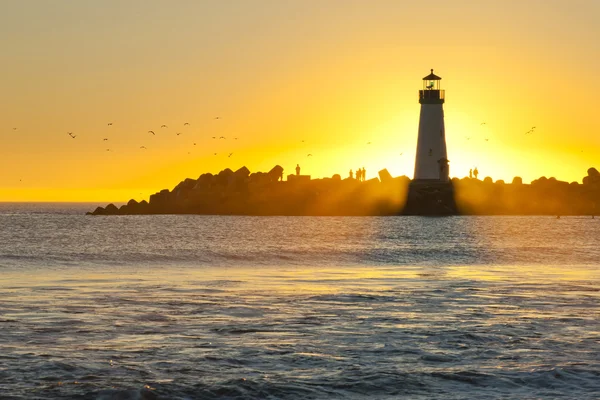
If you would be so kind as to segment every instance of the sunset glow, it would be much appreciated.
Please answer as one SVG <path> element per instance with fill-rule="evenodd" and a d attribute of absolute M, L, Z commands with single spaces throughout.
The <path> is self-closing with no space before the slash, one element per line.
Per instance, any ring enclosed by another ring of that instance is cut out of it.
<path fill-rule="evenodd" d="M 223 2 L 217 1 L 60 1 L 48 2 L 5 1 L 0 7 L 0 42 L 3 54 L 0 105 L 0 201 L 125 201 L 131 198 L 142 199 L 163 188 L 171 188 L 186 177 L 197 178 L 201 173 L 246 167 L 253 171 L 267 171 L 279 163 L 288 175 L 298 163 L 314 179 L 366 167 L 368 180 L 385 167 L 394 175 L 413 175 L 419 111 L 417 95 L 423 77 L 434 67 L 446 92 L 445 115 L 450 176 L 464 177 L 476 165 L 483 176 L 509 181 L 520 175 L 526 183 L 543 175 L 567 181 L 580 181 L 588 167 L 600 165 L 600 121 L 596 114 L 600 82 L 594 76 L 600 69 L 599 1 L 472 1 L 434 2 L 329 0 L 323 3 L 296 1 Z M 534 134 L 524 134 L 535 125 Z"/>

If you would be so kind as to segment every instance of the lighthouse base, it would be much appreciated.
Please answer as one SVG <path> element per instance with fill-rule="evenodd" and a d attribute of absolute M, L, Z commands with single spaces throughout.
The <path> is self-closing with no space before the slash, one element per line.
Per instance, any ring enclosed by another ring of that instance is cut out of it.
<path fill-rule="evenodd" d="M 413 180 L 409 185 L 407 200 L 401 215 L 439 216 L 443 216 L 458 215 L 452 182 L 446 182 L 434 180 Z"/>

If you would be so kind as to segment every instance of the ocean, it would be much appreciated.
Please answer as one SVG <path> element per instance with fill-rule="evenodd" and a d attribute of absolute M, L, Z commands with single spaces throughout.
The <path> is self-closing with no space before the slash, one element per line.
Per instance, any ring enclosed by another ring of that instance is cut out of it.
<path fill-rule="evenodd" d="M 600 398 L 600 219 L 585 217 L 262 217 L 169 215 L 93 217 L 82 215 L 96 204 L 5 204 L 0 204 L 0 399 L 297 399 L 595 399 Z"/>

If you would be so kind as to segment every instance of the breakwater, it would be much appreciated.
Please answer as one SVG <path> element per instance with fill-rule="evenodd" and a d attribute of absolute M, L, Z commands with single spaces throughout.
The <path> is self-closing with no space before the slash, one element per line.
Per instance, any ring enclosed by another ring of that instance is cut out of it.
<path fill-rule="evenodd" d="M 171 190 L 164 189 L 139 202 L 133 199 L 121 207 L 110 204 L 87 214 L 94 215 L 181 214 L 232 215 L 257 215 L 318 216 L 322 215 L 343 216 L 428 215 L 428 206 L 424 200 L 422 208 L 411 206 L 410 210 L 405 209 L 411 181 L 407 176 L 392 177 L 386 169 L 379 172 L 379 177 L 364 181 L 351 178 L 342 179 L 339 175 L 321 179 L 312 179 L 308 176 L 292 175 L 283 180 L 283 168 L 276 166 L 270 171 L 251 173 L 245 166 L 235 171 L 226 169 L 217 174 L 204 173 L 196 179 L 186 178 Z M 590 167 L 581 182 L 567 182 L 551 178 L 541 177 L 528 184 L 523 183 L 521 178 L 516 177 L 509 183 L 487 177 L 482 180 L 470 178 L 454 178 L 450 181 L 457 209 L 451 213 L 463 215 L 597 215 L 600 211 L 600 174 L 597 169 Z M 432 185 L 430 192 L 438 190 Z M 441 197 L 448 195 L 440 192 Z"/>

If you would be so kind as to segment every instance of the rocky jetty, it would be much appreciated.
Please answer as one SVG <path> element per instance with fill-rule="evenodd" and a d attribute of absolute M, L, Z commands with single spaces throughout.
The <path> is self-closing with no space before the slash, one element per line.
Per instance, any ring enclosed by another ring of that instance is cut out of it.
<path fill-rule="evenodd" d="M 191 214 L 230 215 L 280 215 L 299 216 L 308 215 L 355 216 L 378 215 L 593 215 L 600 213 L 600 174 L 596 168 L 590 168 L 581 183 L 560 181 L 554 178 L 540 178 L 529 184 L 524 184 L 518 176 L 510 184 L 500 180 L 495 182 L 489 176 L 482 180 L 467 178 L 453 178 L 451 182 L 446 184 L 413 182 L 406 176 L 392 177 L 387 170 L 379 171 L 379 177 L 362 182 L 352 178 L 343 179 L 337 174 L 330 178 L 312 179 L 308 176 L 289 176 L 283 181 L 283 167 L 275 166 L 271 171 L 251 173 L 245 166 L 235 171 L 227 168 L 215 175 L 208 173 L 202 174 L 196 179 L 185 179 L 171 190 L 165 189 L 150 196 L 149 201 L 132 200 L 119 208 L 112 204 L 105 207 L 99 207 L 88 215 Z"/>
<path fill-rule="evenodd" d="M 533 181 L 529 184 L 523 184 L 521 177 L 515 177 L 509 185 L 501 180 L 494 182 L 489 176 L 481 180 L 466 178 L 452 180 L 455 188 L 457 208 L 460 214 L 473 215 L 598 215 L 600 211 L 600 175 L 596 168 L 590 168 L 581 183 L 561 181 L 553 177 L 549 178 L 542 177 Z"/>

